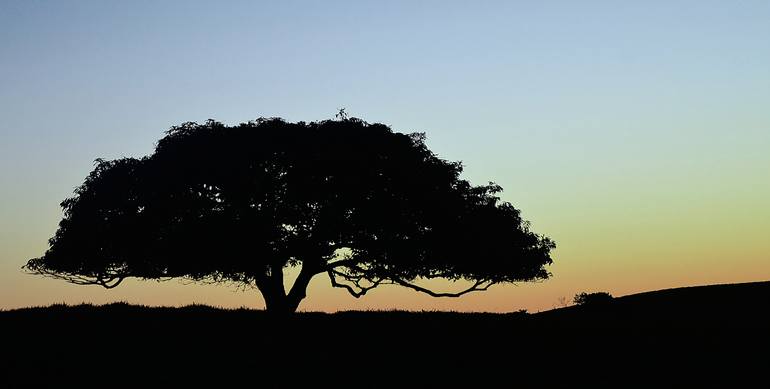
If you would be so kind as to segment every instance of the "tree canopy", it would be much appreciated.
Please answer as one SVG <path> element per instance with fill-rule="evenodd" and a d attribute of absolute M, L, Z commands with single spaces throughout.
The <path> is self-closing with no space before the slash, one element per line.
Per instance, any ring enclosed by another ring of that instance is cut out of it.
<path fill-rule="evenodd" d="M 189 122 L 169 129 L 149 157 L 110 160 L 96 159 L 95 167 L 72 197 L 61 202 L 64 215 L 45 255 L 28 261 L 26 270 L 80 284 L 97 284 L 111 289 L 126 278 L 155 279 L 183 278 L 212 283 L 228 282 L 259 288 L 269 311 L 294 311 L 305 296 L 310 278 L 325 273 L 333 286 L 343 288 L 357 298 L 381 284 L 396 284 L 435 296 L 458 296 L 496 284 L 547 279 L 553 241 L 531 231 L 517 209 L 497 196 L 502 189 L 494 183 L 476 186 L 460 178 L 462 163 L 442 160 L 426 147 L 424 133 L 401 134 L 382 124 L 372 124 L 346 116 L 338 120 L 290 123 L 273 117 L 230 126 L 211 120 L 201 124 Z M 420 277 L 471 281 L 466 289 L 450 293 L 432 291 L 417 284 Z M 284 285 L 284 268 L 300 266 L 299 276 L 288 290 Z"/>

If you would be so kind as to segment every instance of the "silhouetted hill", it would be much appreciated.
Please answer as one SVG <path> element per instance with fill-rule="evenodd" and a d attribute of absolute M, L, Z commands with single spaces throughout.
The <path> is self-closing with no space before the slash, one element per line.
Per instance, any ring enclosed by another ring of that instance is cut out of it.
<path fill-rule="evenodd" d="M 539 319 L 554 323 L 568 321 L 570 326 L 579 325 L 620 326 L 658 326 L 674 328 L 697 326 L 701 328 L 728 327 L 734 328 L 759 327 L 770 328 L 770 311 L 767 306 L 770 301 L 770 281 L 761 282 L 699 286 L 668 289 L 641 293 L 614 298 L 608 304 L 575 306 L 538 313 Z"/>
<path fill-rule="evenodd" d="M 22 382 L 34 386 L 95 386 L 106 381 L 118 386 L 178 386 L 184 384 L 220 386 L 238 381 L 257 387 L 282 387 L 315 386 L 374 387 L 387 385 L 398 387 L 457 386 L 464 382 L 508 387 L 533 382 L 541 386 L 621 386 L 708 383 L 734 386 L 763 376 L 770 326 L 767 301 L 770 296 L 770 282 L 672 289 L 619 297 L 606 304 L 577 306 L 534 314 L 518 313 L 501 314 L 477 313 L 383 311 L 298 314 L 288 320 L 273 320 L 261 311 L 242 309 L 229 310 L 202 306 L 155 308 L 118 303 L 102 306 L 85 305 L 32 308 L 0 312 L 2 342 L 0 387 L 13 387 Z"/>

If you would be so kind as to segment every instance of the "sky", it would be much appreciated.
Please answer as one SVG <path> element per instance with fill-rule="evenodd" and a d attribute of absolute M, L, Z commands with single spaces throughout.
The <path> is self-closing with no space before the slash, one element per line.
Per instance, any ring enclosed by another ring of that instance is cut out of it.
<path fill-rule="evenodd" d="M 505 188 L 501 197 L 521 210 L 533 229 L 557 241 L 551 280 L 502 286 L 456 299 L 437 299 L 394 286 L 381 287 L 356 300 L 321 277 L 313 281 L 301 310 L 392 309 L 482 311 L 544 310 L 559 306 L 579 292 L 606 291 L 616 296 L 650 290 L 693 285 L 770 280 L 770 2 L 764 1 L 499 1 L 348 1 L 203 2 L 189 1 L 4 1 L 0 6 L 0 309 L 60 303 L 125 301 L 150 305 L 206 304 L 227 307 L 264 307 L 257 291 L 179 282 L 129 281 L 114 289 L 74 285 L 21 272 L 26 260 L 43 255 L 62 215 L 59 205 L 89 173 L 96 158 L 138 157 L 150 154 L 165 130 L 181 122 L 215 119 L 231 125 L 264 116 L 306 121 L 332 119 L 339 108 L 366 121 L 388 123 L 397 132 L 426 132 L 428 146 L 442 158 L 464 162 L 464 177 L 476 185 L 493 181 Z"/>

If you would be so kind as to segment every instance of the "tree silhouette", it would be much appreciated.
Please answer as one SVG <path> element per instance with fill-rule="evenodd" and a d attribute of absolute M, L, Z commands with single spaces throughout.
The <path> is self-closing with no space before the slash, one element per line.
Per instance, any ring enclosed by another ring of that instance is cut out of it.
<path fill-rule="evenodd" d="M 263 295 L 268 312 L 295 312 L 312 277 L 324 273 L 334 287 L 344 288 L 355 298 L 382 284 L 396 284 L 438 297 L 455 297 L 488 288 L 495 284 L 548 279 L 546 268 L 554 243 L 548 238 L 531 232 L 517 209 L 496 197 L 501 188 L 493 183 L 476 187 L 460 178 L 461 163 L 442 160 L 426 147 L 424 133 L 406 134 L 392 132 L 389 127 L 346 116 L 340 120 L 289 123 L 277 118 L 263 119 L 230 127 L 209 119 L 204 125 L 190 122 L 171 128 L 157 144 L 154 154 L 138 159 L 96 160 L 95 167 L 73 196 L 60 203 L 65 214 L 44 256 L 29 260 L 25 267 L 30 272 L 63 279 L 76 284 L 95 284 L 112 289 L 126 278 L 165 279 L 180 277 L 197 281 L 256 287 Z M 436 292 L 416 284 L 421 277 L 471 281 L 468 288 L 457 292 Z M 298 276 L 288 291 L 284 285 L 284 268 L 301 267 Z"/>
<path fill-rule="evenodd" d="M 577 305 L 595 306 L 606 305 L 612 302 L 613 297 L 610 293 L 606 292 L 595 292 L 591 293 L 583 292 L 574 296 L 573 302 Z"/>

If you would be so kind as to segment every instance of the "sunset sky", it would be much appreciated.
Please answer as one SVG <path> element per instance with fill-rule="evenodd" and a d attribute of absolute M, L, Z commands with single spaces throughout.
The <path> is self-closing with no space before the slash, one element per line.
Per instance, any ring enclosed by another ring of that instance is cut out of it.
<path fill-rule="evenodd" d="M 207 304 L 228 307 L 264 307 L 258 292 L 176 282 L 128 281 L 116 289 L 75 285 L 22 273 L 21 266 L 44 253 L 62 215 L 59 205 L 92 169 L 94 159 L 147 156 L 167 128 L 182 122 L 215 119 L 232 125 L 262 116 L 308 121 L 333 118 L 339 107 L 369 122 L 383 122 L 399 132 L 426 131 L 430 148 L 444 159 L 464 161 L 464 177 L 477 185 L 493 181 L 504 187 L 502 198 L 520 208 L 535 230 L 557 241 L 551 279 L 542 283 L 500 286 L 458 299 L 436 299 L 393 286 L 384 286 L 357 300 L 317 277 L 301 310 L 384 309 L 499 311 L 550 309 L 581 291 L 605 291 L 618 295 L 678 286 L 770 280 L 770 1 L 520 1 L 480 2 L 420 1 L 281 2 L 7 1 L 0 6 L 0 309 L 56 303 L 125 301 L 150 305 Z M 463 285 L 435 285 L 455 289 Z"/>

